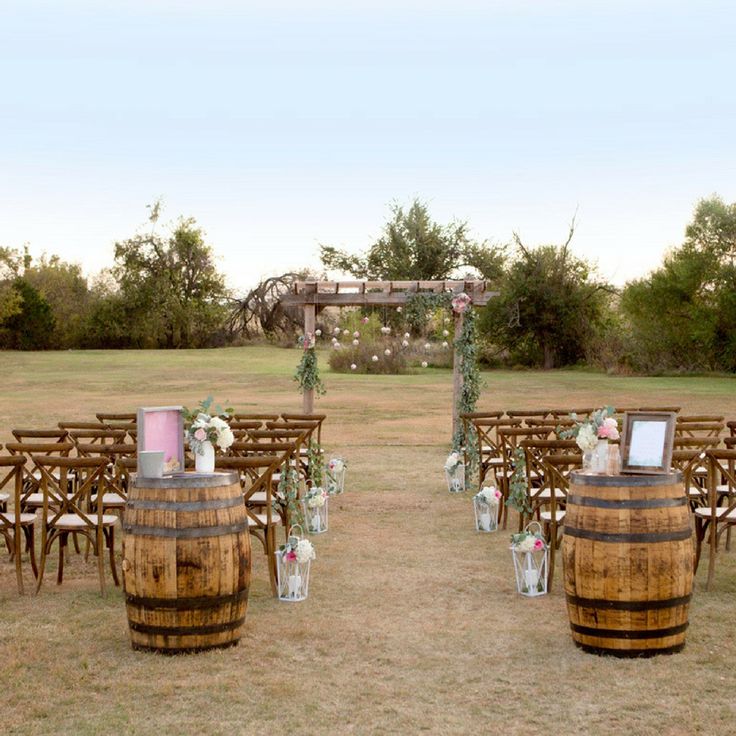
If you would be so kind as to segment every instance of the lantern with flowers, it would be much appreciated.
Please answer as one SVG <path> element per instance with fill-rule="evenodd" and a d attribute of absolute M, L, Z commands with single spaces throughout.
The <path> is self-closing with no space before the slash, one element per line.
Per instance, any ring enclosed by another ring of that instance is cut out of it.
<path fill-rule="evenodd" d="M 531 597 L 547 594 L 548 560 L 548 545 L 542 534 L 542 526 L 537 522 L 532 522 L 526 526 L 525 531 L 512 535 L 510 548 L 512 553 L 517 587 L 518 592 L 524 596 Z"/>
<path fill-rule="evenodd" d="M 494 487 L 483 487 L 473 498 L 476 530 L 480 532 L 495 532 L 498 528 L 498 522 L 499 506 L 502 495 L 500 491 Z"/>
<path fill-rule="evenodd" d="M 304 518 L 306 521 L 307 529 L 310 534 L 319 534 L 328 531 L 328 508 L 329 496 L 328 491 L 320 487 L 313 486 L 307 492 L 302 500 L 302 510 Z"/>
<path fill-rule="evenodd" d="M 448 490 L 452 493 L 456 493 L 465 491 L 465 468 L 462 456 L 456 451 L 452 451 L 447 458 L 444 467 Z"/>
<path fill-rule="evenodd" d="M 336 495 L 344 492 L 344 487 L 347 462 L 341 457 L 334 457 L 329 460 L 326 468 L 327 490 L 330 495 Z"/>
<path fill-rule="evenodd" d="M 308 597 L 311 561 L 315 559 L 316 555 L 312 543 L 304 538 L 299 525 L 294 525 L 289 531 L 287 543 L 281 546 L 276 553 L 277 571 L 277 592 L 280 600 L 292 602 L 304 600 Z"/>

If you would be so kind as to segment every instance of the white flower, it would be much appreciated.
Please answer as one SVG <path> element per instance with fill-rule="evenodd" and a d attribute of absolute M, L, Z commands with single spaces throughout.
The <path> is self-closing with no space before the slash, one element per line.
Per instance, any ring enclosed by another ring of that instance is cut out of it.
<path fill-rule="evenodd" d="M 374 362 L 378 362 L 379 359 L 377 355 L 373 355 L 372 357 L 372 361 Z"/>
<path fill-rule="evenodd" d="M 228 428 L 228 423 L 218 416 L 213 416 L 210 421 L 210 425 L 214 427 L 219 431 Z"/>
<path fill-rule="evenodd" d="M 337 341 L 333 343 L 333 348 L 335 349 L 339 349 L 341 348 L 341 344 Z"/>
<path fill-rule="evenodd" d="M 383 326 L 385 327 L 381 327 L 381 333 L 385 335 L 386 335 L 390 334 L 391 330 L 391 327 L 387 326 Z"/>
<path fill-rule="evenodd" d="M 308 494 L 307 499 L 307 506 L 312 509 L 316 508 L 320 508 L 324 506 L 325 502 L 325 496 L 321 489 L 313 489 L 318 492 L 312 494 Z"/>
<path fill-rule="evenodd" d="M 535 545 L 535 537 L 531 534 L 526 537 L 519 543 L 516 545 L 516 549 L 521 552 L 533 552 Z"/>
<path fill-rule="evenodd" d="M 329 461 L 328 468 L 331 471 L 337 473 L 341 472 L 344 466 L 344 461 L 340 458 L 334 458 Z"/>
<path fill-rule="evenodd" d="M 594 428 L 591 424 L 585 424 L 580 427 L 576 440 L 578 447 L 585 452 L 590 451 L 596 448 L 598 441 L 596 430 Z"/>
<path fill-rule="evenodd" d="M 357 369 L 357 365 L 354 363 L 352 363 L 350 367 L 353 371 Z"/>
<path fill-rule="evenodd" d="M 447 471 L 453 471 L 459 465 L 461 461 L 458 452 L 454 451 L 449 454 L 444 466 Z"/>
<path fill-rule="evenodd" d="M 218 433 L 218 437 L 216 443 L 221 449 L 227 449 L 233 444 L 234 440 L 234 435 L 232 431 L 229 427 L 226 427 Z"/>
<path fill-rule="evenodd" d="M 316 329 L 314 334 L 318 337 L 322 335 L 322 333 L 321 329 Z"/>
<path fill-rule="evenodd" d="M 445 337 L 449 336 L 449 331 L 445 329 L 444 331 L 443 329 L 442 335 Z"/>
<path fill-rule="evenodd" d="M 405 340 L 409 340 L 410 338 L 410 332 L 409 334 L 408 332 L 404 334 L 404 338 Z"/>
<path fill-rule="evenodd" d="M 345 336 L 349 336 L 350 333 L 348 329 L 344 329 L 343 331 L 343 335 Z"/>
<path fill-rule="evenodd" d="M 445 341 L 442 343 L 442 347 L 444 348 L 448 348 L 448 346 L 449 346 L 447 341 Z"/>
<path fill-rule="evenodd" d="M 387 349 L 384 350 L 384 354 L 387 356 L 390 356 L 391 354 L 391 350 L 387 348 Z"/>
<path fill-rule="evenodd" d="M 484 487 L 477 495 L 482 502 L 490 506 L 494 506 L 498 505 L 501 494 L 495 487 Z"/>
<path fill-rule="evenodd" d="M 398 313 L 402 313 L 403 310 L 401 306 L 399 306 L 396 308 Z"/>
<path fill-rule="evenodd" d="M 428 366 L 428 365 L 427 361 L 422 361 L 421 366 L 423 368 L 427 368 Z"/>
<path fill-rule="evenodd" d="M 317 559 L 314 548 L 311 542 L 305 539 L 301 539 L 296 546 L 295 552 L 297 557 L 297 561 L 299 564 L 303 564 L 311 560 Z"/>
<path fill-rule="evenodd" d="M 358 346 L 360 343 L 358 339 L 354 339 L 352 342 L 352 343 L 354 346 Z"/>
<path fill-rule="evenodd" d="M 424 348 L 426 350 L 430 350 L 431 346 L 431 344 L 429 343 L 425 343 Z"/>
<path fill-rule="evenodd" d="M 333 331 L 335 335 L 339 335 L 341 331 L 339 327 L 335 327 Z"/>
<path fill-rule="evenodd" d="M 409 346 L 409 342 L 407 340 L 403 340 L 401 344 L 403 345 L 401 346 L 405 348 Z"/>

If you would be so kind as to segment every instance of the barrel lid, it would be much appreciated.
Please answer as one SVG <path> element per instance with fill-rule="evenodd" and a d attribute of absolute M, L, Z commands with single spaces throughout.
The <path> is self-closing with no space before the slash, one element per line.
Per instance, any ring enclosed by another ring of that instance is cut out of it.
<path fill-rule="evenodd" d="M 607 475 L 587 474 L 574 470 L 570 475 L 570 485 L 608 486 L 651 487 L 656 486 L 669 485 L 682 482 L 682 473 L 678 471 L 665 474 L 648 475 L 628 474 Z"/>
<path fill-rule="evenodd" d="M 160 478 L 149 478 L 131 474 L 131 481 L 136 488 L 192 488 L 228 486 L 239 482 L 238 474 L 234 471 L 215 471 L 211 473 L 181 472 L 167 474 Z"/>

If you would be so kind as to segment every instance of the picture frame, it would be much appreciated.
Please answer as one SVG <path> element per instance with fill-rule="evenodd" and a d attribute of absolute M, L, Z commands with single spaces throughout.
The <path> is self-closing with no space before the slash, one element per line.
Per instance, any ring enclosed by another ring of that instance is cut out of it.
<path fill-rule="evenodd" d="M 670 474 L 676 422 L 676 414 L 672 412 L 625 412 L 621 442 L 621 474 Z"/>
<path fill-rule="evenodd" d="M 185 471 L 184 443 L 183 406 L 166 406 L 164 407 L 140 407 L 137 412 L 137 445 L 138 455 L 145 451 L 164 451 L 164 474 L 168 474 Z M 140 459 L 138 465 L 138 473 L 141 474 Z"/>

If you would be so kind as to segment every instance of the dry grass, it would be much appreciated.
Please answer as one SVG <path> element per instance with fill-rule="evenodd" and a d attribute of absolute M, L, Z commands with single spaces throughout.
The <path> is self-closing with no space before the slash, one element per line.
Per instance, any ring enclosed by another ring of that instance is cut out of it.
<path fill-rule="evenodd" d="M 278 603 L 269 597 L 262 556 L 257 548 L 245 638 L 236 649 L 173 658 L 131 651 L 121 592 L 99 598 L 95 569 L 74 556 L 61 589 L 50 576 L 38 597 L 16 595 L 12 567 L 0 561 L 0 653 L 4 733 L 145 734 L 384 733 L 624 734 L 655 735 L 735 732 L 733 612 L 736 577 L 736 552 L 720 557 L 714 593 L 703 592 L 703 570 L 698 574 L 686 649 L 682 654 L 639 661 L 622 661 L 582 654 L 571 643 L 558 574 L 551 596 L 527 601 L 514 593 L 507 534 L 474 534 L 469 497 L 449 496 L 440 471 L 447 450 L 451 380 L 449 372 L 431 370 L 415 376 L 326 376 L 329 393 L 317 405 L 328 413 L 324 442 L 348 459 L 347 494 L 332 501 L 330 532 L 314 540 L 318 552 L 309 599 L 301 604 Z M 125 353 L 3 354 L 2 427 L 33 425 L 89 415 L 104 408 L 121 410 L 146 404 L 193 403 L 210 391 L 240 408 L 299 409 L 299 397 L 290 378 L 298 353 L 261 348 L 177 353 Z M 729 379 L 624 379 L 584 373 L 497 373 L 487 373 L 482 407 L 519 408 L 544 405 L 681 403 L 687 411 L 736 413 L 736 382 Z"/>

